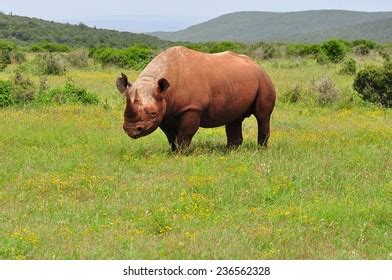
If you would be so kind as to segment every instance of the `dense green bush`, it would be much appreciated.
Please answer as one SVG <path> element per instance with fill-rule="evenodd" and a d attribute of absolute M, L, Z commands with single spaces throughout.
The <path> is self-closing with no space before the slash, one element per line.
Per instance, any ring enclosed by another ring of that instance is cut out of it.
<path fill-rule="evenodd" d="M 316 55 L 315 59 L 318 64 L 322 65 L 326 64 L 330 62 L 328 57 L 324 52 L 320 52 L 320 53 Z"/>
<path fill-rule="evenodd" d="M 10 81 L 6 81 L 0 80 L 0 107 L 4 107 L 12 105 L 14 102 L 14 101 L 11 90 L 11 83 Z"/>
<path fill-rule="evenodd" d="M 96 61 L 100 63 L 105 66 L 119 66 L 119 67 L 136 69 L 137 70 L 142 69 L 150 62 L 157 52 L 157 50 L 141 44 L 136 44 L 126 49 L 117 49 L 106 47 L 96 48 L 90 49 L 90 56 Z"/>
<path fill-rule="evenodd" d="M 3 40 L 0 40 L 0 71 L 5 69 L 8 65 L 14 63 L 14 64 L 18 64 L 24 62 L 26 59 L 25 54 L 19 51 L 15 43 Z"/>
<path fill-rule="evenodd" d="M 78 87 L 74 84 L 72 80 L 68 80 L 64 87 L 60 87 L 39 92 L 37 99 L 37 102 L 42 103 L 48 103 L 67 104 L 71 103 L 72 104 L 76 103 L 89 104 L 97 104 L 98 100 L 97 96 L 93 94 L 84 88 Z"/>
<path fill-rule="evenodd" d="M 30 47 L 30 50 L 33 52 L 69 52 L 71 48 L 70 47 L 66 45 L 53 42 L 41 42 L 39 43 L 34 45 Z"/>
<path fill-rule="evenodd" d="M 11 65 L 11 51 L 10 51 L 6 49 L 0 49 L 0 71 L 4 70 L 10 63 Z"/>
<path fill-rule="evenodd" d="M 65 74 L 66 70 L 66 68 L 64 60 L 59 54 L 47 53 L 43 53 L 45 54 L 40 54 L 34 59 L 33 64 L 35 64 L 37 69 L 37 72 L 42 75 L 61 75 Z"/>
<path fill-rule="evenodd" d="M 224 41 L 220 42 L 216 42 L 196 43 L 186 43 L 185 46 L 191 49 L 207 53 L 218 53 L 227 51 L 231 51 L 237 53 L 246 53 L 247 49 L 246 45 L 242 43 L 229 41 Z"/>
<path fill-rule="evenodd" d="M 342 40 L 337 40 L 333 39 L 325 42 L 320 45 L 318 44 L 291 44 L 287 45 L 286 50 L 286 55 L 293 57 L 301 57 L 310 56 L 316 59 L 319 64 L 324 64 L 328 62 L 336 63 L 344 59 L 349 43 Z"/>
<path fill-rule="evenodd" d="M 378 103 L 385 107 L 392 107 L 392 65 L 390 62 L 386 61 L 383 68 L 369 67 L 358 72 L 353 85 L 354 89 L 359 93 L 363 100 L 373 103 Z"/>
<path fill-rule="evenodd" d="M 345 60 L 341 67 L 340 72 L 342 74 L 354 75 L 356 73 L 357 69 L 357 65 L 355 59 L 351 58 L 350 58 L 346 60 Z"/>
<path fill-rule="evenodd" d="M 11 92 L 15 103 L 21 104 L 25 104 L 31 101 L 35 98 L 36 89 L 35 85 L 31 79 L 27 76 L 18 71 L 17 71 L 12 79 L 11 88 Z"/>
<path fill-rule="evenodd" d="M 373 41 L 365 39 L 358 39 L 360 40 L 355 40 L 351 42 L 351 44 L 353 48 L 355 53 L 359 55 L 366 55 L 370 53 L 370 50 L 372 50 L 376 48 L 377 44 Z"/>
<path fill-rule="evenodd" d="M 286 49 L 286 54 L 289 56 L 298 56 L 302 57 L 307 56 L 313 56 L 317 57 L 318 55 L 322 53 L 322 49 L 320 45 L 314 44 L 289 44 Z"/>
<path fill-rule="evenodd" d="M 346 54 L 347 48 L 345 41 L 333 39 L 328 41 L 327 41 L 322 44 L 321 47 L 323 51 L 327 56 L 331 62 L 336 63 L 337 63 L 343 60 Z"/>
<path fill-rule="evenodd" d="M 0 49 L 6 49 L 10 51 L 15 50 L 17 47 L 15 43 L 10 41 L 5 40 L 1 40 L 0 38 Z"/>

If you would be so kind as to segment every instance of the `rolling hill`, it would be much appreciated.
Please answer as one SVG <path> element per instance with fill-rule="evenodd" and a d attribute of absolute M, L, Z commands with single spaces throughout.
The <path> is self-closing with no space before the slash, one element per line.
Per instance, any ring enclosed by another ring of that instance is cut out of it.
<path fill-rule="evenodd" d="M 150 34 L 165 40 L 198 42 L 232 40 L 245 42 L 260 41 L 306 42 L 318 42 L 333 37 L 348 39 L 368 38 L 380 42 L 392 41 L 392 12 L 363 12 L 336 10 L 316 10 L 314 11 L 290 12 L 279 13 L 271 12 L 238 12 L 224 15 L 179 31 L 173 32 L 154 32 Z"/>
<path fill-rule="evenodd" d="M 8 15 L 0 13 L 0 39 L 6 39 L 29 43 L 36 43 L 42 41 L 49 41 L 79 46 L 90 46 L 105 45 L 113 47 L 127 47 L 134 43 L 142 43 L 157 46 L 165 46 L 167 43 L 153 36 L 128 32 L 121 32 L 112 30 L 92 28 L 82 24 L 76 25 L 60 23 L 22 16 Z"/>

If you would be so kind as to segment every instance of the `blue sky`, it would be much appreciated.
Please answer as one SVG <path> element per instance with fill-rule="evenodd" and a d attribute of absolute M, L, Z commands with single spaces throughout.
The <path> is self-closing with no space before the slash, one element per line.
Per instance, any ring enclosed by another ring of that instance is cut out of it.
<path fill-rule="evenodd" d="M 259 0 L 199 0 L 195 1 L 177 0 L 91 0 L 0 0 L 0 10 L 6 13 L 11 12 L 15 14 L 35 17 L 65 22 L 76 23 L 82 22 L 99 27 L 104 27 L 136 32 L 145 32 L 161 30 L 177 30 L 226 13 L 238 11 L 252 10 L 263 11 L 295 11 L 321 9 L 338 9 L 368 11 L 392 11 L 392 0 L 329 0 L 325 1 L 307 0 L 271 0 L 267 1 Z"/>

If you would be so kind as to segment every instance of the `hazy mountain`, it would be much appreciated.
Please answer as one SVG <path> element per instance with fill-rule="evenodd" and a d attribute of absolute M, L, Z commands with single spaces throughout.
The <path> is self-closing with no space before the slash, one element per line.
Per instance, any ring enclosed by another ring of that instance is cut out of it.
<path fill-rule="evenodd" d="M 276 13 L 274 12 L 239 12 L 227 14 L 176 32 L 154 32 L 150 34 L 166 40 L 199 42 L 214 41 L 231 40 L 248 42 L 253 41 L 283 41 L 314 42 L 334 37 L 350 39 L 366 38 L 382 42 L 388 41 L 392 41 L 392 12 L 363 12 L 336 10 L 317 10 L 313 11 L 293 12 Z"/>
<path fill-rule="evenodd" d="M 87 46 L 107 45 L 114 47 L 127 47 L 134 43 L 143 43 L 156 46 L 162 46 L 168 43 L 153 36 L 141 34 L 103 29 L 89 27 L 84 24 L 76 24 L 58 23 L 34 18 L 11 15 L 6 15 L 0 12 L 0 38 L 7 39 L 16 40 L 21 42 L 32 43 L 43 41 L 53 41 L 72 45 Z"/>

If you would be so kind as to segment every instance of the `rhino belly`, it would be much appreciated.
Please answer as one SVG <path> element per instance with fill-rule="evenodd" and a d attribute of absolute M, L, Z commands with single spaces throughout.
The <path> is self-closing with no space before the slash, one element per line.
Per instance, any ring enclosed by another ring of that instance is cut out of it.
<path fill-rule="evenodd" d="M 257 93 L 257 84 L 249 86 L 235 87 L 231 87 L 228 89 L 218 91 L 211 94 L 209 105 L 207 109 L 202 113 L 200 127 L 216 127 L 228 124 L 240 118 L 247 117 L 254 112 L 253 106 Z"/>

